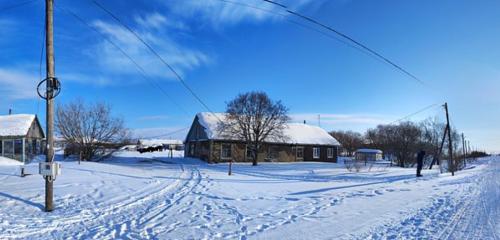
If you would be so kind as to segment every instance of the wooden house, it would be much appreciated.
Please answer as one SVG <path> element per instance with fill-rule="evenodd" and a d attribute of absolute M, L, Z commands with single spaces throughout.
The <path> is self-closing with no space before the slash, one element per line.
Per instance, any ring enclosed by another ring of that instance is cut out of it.
<path fill-rule="evenodd" d="M 321 128 L 305 124 L 288 123 L 283 131 L 284 138 L 279 140 L 267 139 L 257 154 L 259 161 L 285 162 L 298 161 L 314 161 L 337 162 L 337 153 L 340 145 L 338 141 Z M 198 158 L 211 163 L 232 161 L 241 162 L 251 162 L 251 154 L 245 141 L 231 137 L 223 137 L 227 134 L 219 134 L 218 127 L 220 120 L 225 121 L 225 114 L 221 113 L 208 113 L 204 112 L 196 115 L 185 141 L 185 156 L 188 157 Z"/>
<path fill-rule="evenodd" d="M 17 160 L 26 163 L 31 161 L 33 157 L 44 152 L 42 146 L 42 142 L 45 137 L 41 126 L 36 115 L 28 114 L 12 114 L 10 115 L 6 115 L 0 116 L 0 156 Z"/>

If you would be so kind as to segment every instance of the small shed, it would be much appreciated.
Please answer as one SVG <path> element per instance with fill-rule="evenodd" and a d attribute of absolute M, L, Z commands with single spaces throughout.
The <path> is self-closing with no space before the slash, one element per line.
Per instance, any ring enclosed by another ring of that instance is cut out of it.
<path fill-rule="evenodd" d="M 42 141 L 45 138 L 43 130 L 36 115 L 30 114 L 10 114 L 6 115 L 0 116 L 0 156 L 10 158 L 26 163 L 31 161 L 33 157 L 44 152 Z"/>
<path fill-rule="evenodd" d="M 355 153 L 355 159 L 359 161 L 376 161 L 383 160 L 383 153 L 381 150 L 375 149 L 357 149 Z"/>

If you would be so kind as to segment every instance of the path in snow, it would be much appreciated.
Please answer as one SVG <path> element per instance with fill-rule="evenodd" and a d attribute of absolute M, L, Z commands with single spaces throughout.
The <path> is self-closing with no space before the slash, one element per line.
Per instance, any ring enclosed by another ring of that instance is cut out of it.
<path fill-rule="evenodd" d="M 436 196 L 430 206 L 419 209 L 416 214 L 411 215 L 398 223 L 389 223 L 377 228 L 368 236 L 364 236 L 359 238 L 380 239 L 490 239 L 499 240 L 500 231 L 500 227 L 499 223 L 500 219 L 500 163 L 499 158 L 494 158 L 481 173 L 468 176 L 461 178 L 459 171 L 456 178 L 440 184 L 443 186 L 450 186 L 454 185 L 459 186 L 455 191 L 449 191 L 441 196 Z"/>
<path fill-rule="evenodd" d="M 495 168 L 477 167 L 461 172 L 455 177 L 439 175 L 437 171 L 426 171 L 424 178 L 415 179 L 413 170 L 394 168 L 387 171 L 364 173 L 349 173 L 338 164 L 318 163 L 262 164 L 257 167 L 237 163 L 233 167 L 234 176 L 227 176 L 227 166 L 223 164 L 210 165 L 191 159 L 169 159 L 154 155 L 122 156 L 118 153 L 115 160 L 104 163 L 64 163 L 63 175 L 56 183 L 56 211 L 50 214 L 42 212 L 43 190 L 39 175 L 20 178 L 9 174 L 14 168 L 0 168 L 0 207 L 0 239 L 22 238 L 27 239 L 243 239 L 295 239 L 365 238 L 382 239 L 436 238 L 463 239 L 467 237 L 474 239 L 484 237 L 494 239 L 499 235 L 494 229 L 498 222 L 498 174 L 499 169 L 498 162 Z M 471 201 L 480 197 L 481 201 Z"/>

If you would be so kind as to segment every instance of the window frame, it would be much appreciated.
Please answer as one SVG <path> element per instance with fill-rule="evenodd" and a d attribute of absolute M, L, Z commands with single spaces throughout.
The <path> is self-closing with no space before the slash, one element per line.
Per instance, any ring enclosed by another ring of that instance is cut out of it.
<path fill-rule="evenodd" d="M 328 159 L 334 158 L 334 148 L 330 147 L 328 148 L 327 149 L 327 158 L 330 158 Z"/>
<path fill-rule="evenodd" d="M 232 159 L 232 145 L 234 144 L 228 143 L 223 143 L 221 144 L 220 155 L 220 159 L 226 160 L 231 159 Z M 225 156 L 223 155 L 224 151 L 224 147 L 230 146 L 229 147 L 229 156 Z"/>
<path fill-rule="evenodd" d="M 319 147 L 314 147 L 312 148 L 313 152 L 313 159 L 320 159 L 321 155 L 321 148 Z"/>
<path fill-rule="evenodd" d="M 303 160 L 304 158 L 304 147 L 302 146 L 297 146 L 295 149 L 295 156 L 297 160 Z M 303 153 L 300 155 L 303 155 L 299 157 L 298 155 L 299 151 L 300 148 L 300 152 Z"/>

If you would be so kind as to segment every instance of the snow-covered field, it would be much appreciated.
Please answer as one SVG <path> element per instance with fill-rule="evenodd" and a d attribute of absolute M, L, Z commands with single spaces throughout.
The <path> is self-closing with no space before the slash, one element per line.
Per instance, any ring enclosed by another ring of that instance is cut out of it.
<path fill-rule="evenodd" d="M 80 165 L 76 162 L 63 162 L 62 175 L 55 181 L 55 196 L 56 210 L 51 213 L 43 213 L 44 195 L 43 179 L 38 174 L 22 178 L 18 176 L 19 166 L 0 165 L 0 239 L 249 239 L 479 239 L 499 239 L 500 157 L 493 157 L 484 159 L 453 177 L 448 174 L 441 174 L 436 170 L 425 170 L 423 178 L 416 179 L 414 169 L 389 168 L 384 171 L 354 173 L 346 171 L 341 164 L 304 162 L 300 163 L 263 163 L 256 167 L 245 164 L 233 164 L 233 176 L 227 176 L 227 164 L 209 165 L 194 159 L 180 158 L 167 158 L 167 152 L 141 154 L 133 152 L 117 152 L 112 158 L 100 163 L 84 162 Z M 36 164 L 29 166 L 29 172 L 36 173 Z"/>

